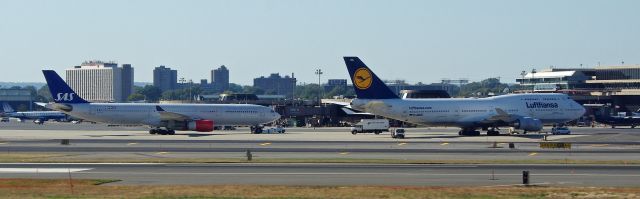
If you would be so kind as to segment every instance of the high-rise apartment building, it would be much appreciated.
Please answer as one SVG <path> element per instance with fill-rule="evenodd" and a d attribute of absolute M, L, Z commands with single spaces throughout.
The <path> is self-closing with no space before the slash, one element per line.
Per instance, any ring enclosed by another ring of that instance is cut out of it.
<path fill-rule="evenodd" d="M 165 91 L 169 90 L 178 89 L 177 80 L 177 70 L 173 70 L 170 68 L 163 66 L 159 66 L 154 69 L 153 74 L 153 85 L 159 88 L 160 90 Z"/>
<path fill-rule="evenodd" d="M 211 83 L 212 83 L 215 90 L 219 92 L 223 92 L 229 89 L 229 70 L 223 65 L 216 69 L 212 70 L 211 73 Z"/>
<path fill-rule="evenodd" d="M 283 77 L 278 73 L 274 73 L 267 77 L 263 76 L 259 78 L 255 78 L 253 86 L 260 89 L 264 90 L 266 94 L 284 95 L 288 97 L 293 97 L 294 91 L 296 84 L 296 78 L 292 75 L 291 77 L 287 75 Z"/>
<path fill-rule="evenodd" d="M 123 96 L 123 85 L 133 81 L 133 70 L 129 64 L 127 71 L 130 71 L 130 76 L 127 75 L 127 83 L 123 83 L 123 79 L 122 68 L 118 68 L 117 63 L 97 61 L 85 61 L 80 65 L 66 70 L 66 81 L 73 90 L 80 96 L 86 100 L 94 102 L 120 102 L 125 101 L 127 96 Z"/>
<path fill-rule="evenodd" d="M 134 88 L 134 70 L 131 64 L 123 64 L 121 69 L 122 73 L 122 98 L 127 99 L 134 91 L 133 86 Z"/>

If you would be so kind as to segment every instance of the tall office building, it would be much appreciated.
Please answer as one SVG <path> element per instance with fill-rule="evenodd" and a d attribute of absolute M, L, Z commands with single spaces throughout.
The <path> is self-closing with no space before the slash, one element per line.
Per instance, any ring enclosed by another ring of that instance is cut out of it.
<path fill-rule="evenodd" d="M 125 101 L 126 97 L 123 96 L 123 88 L 122 69 L 117 67 L 117 63 L 97 61 L 86 61 L 79 66 L 66 70 L 66 81 L 73 90 L 80 96 L 86 100 L 94 102 L 120 102 Z M 131 75 L 131 82 L 133 78 Z"/>
<path fill-rule="evenodd" d="M 122 67 L 122 97 L 126 100 L 134 91 L 133 87 L 134 85 L 134 70 L 131 64 L 123 64 Z"/>
<path fill-rule="evenodd" d="M 177 81 L 177 71 L 167 67 L 163 66 L 159 66 L 154 69 L 153 74 L 153 85 L 157 87 L 161 90 L 164 91 L 176 89 L 178 88 Z"/>
<path fill-rule="evenodd" d="M 284 95 L 288 97 L 292 97 L 293 95 L 296 84 L 296 78 L 292 75 L 291 77 L 287 75 L 283 77 L 278 73 L 274 73 L 267 77 L 263 76 L 259 78 L 255 78 L 253 86 L 260 89 L 264 90 L 268 94 Z"/>
<path fill-rule="evenodd" d="M 213 85 L 215 90 L 219 92 L 223 92 L 229 89 L 229 70 L 223 65 L 216 69 L 212 70 L 211 73 L 211 82 Z"/>

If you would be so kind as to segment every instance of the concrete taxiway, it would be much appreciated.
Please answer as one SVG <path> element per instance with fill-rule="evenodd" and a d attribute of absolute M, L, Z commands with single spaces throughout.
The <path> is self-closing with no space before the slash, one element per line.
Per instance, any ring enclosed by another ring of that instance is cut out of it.
<path fill-rule="evenodd" d="M 0 175 L 5 177 L 46 178 L 69 177 L 59 172 L 66 169 L 72 172 L 74 177 L 121 179 L 123 184 L 245 184 L 366 185 L 503 185 L 519 183 L 522 170 L 530 170 L 535 183 L 563 184 L 582 186 L 639 186 L 637 180 L 640 157 L 640 129 L 580 128 L 572 128 L 572 135 L 550 135 L 543 141 L 545 134 L 533 134 L 509 136 L 493 136 L 461 137 L 457 135 L 457 128 L 422 128 L 408 129 L 407 139 L 392 139 L 387 132 L 381 135 L 367 134 L 350 135 L 348 128 L 289 128 L 285 134 L 250 134 L 246 128 L 233 131 L 216 131 L 209 133 L 180 132 L 176 135 L 149 135 L 143 127 L 111 127 L 99 124 L 48 123 L 44 125 L 24 123 L 2 123 L 0 127 L 0 154 L 44 154 L 44 158 L 39 158 L 37 162 L 58 162 L 62 164 L 0 164 Z M 332 160 L 361 159 L 388 162 L 413 160 L 443 162 L 474 160 L 481 162 L 497 161 L 526 164 L 510 165 L 421 164 L 415 165 L 391 164 L 372 165 L 368 164 L 129 164 L 67 164 L 63 162 L 105 162 L 109 160 L 120 162 L 150 158 L 161 162 L 226 159 L 244 160 L 247 150 L 251 151 L 254 160 L 281 159 Z M 592 165 L 562 164 L 532 165 L 539 161 L 557 163 L 576 161 L 616 163 L 621 165 Z M 539 147 L 541 142 L 571 142 L 571 149 L 547 149 Z M 69 145 L 60 144 L 63 139 L 69 139 Z M 515 147 L 510 149 L 507 143 L 513 143 Z"/>
<path fill-rule="evenodd" d="M 333 186 L 348 185 L 405 185 L 418 186 L 427 185 L 450 186 L 497 186 L 516 185 L 522 183 L 522 171 L 530 171 L 530 184 L 556 186 L 640 186 L 640 166 L 582 165 L 448 165 L 376 164 L 25 164 L 0 164 L 0 173 L 3 177 L 14 178 L 70 178 L 111 179 L 122 179 L 117 184 L 256 184 L 299 185 L 329 185 Z"/>

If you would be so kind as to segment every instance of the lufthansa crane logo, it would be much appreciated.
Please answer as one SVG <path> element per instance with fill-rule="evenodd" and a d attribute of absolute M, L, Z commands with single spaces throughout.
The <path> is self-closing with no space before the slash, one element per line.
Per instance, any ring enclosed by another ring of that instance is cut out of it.
<path fill-rule="evenodd" d="M 370 71 L 366 68 L 362 67 L 357 69 L 354 74 L 353 80 L 355 87 L 362 90 L 367 89 L 371 86 L 372 82 L 372 75 Z"/>

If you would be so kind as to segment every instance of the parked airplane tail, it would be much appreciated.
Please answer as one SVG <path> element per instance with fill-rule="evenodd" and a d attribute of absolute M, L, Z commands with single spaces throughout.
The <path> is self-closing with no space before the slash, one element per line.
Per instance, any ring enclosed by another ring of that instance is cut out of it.
<path fill-rule="evenodd" d="M 53 99 L 57 103 L 89 103 L 83 99 L 74 92 L 55 71 L 51 70 L 42 70 Z"/>
<path fill-rule="evenodd" d="M 376 76 L 358 57 L 344 57 L 345 62 L 351 78 L 357 97 L 361 99 L 395 99 L 399 98 L 392 90 L 385 85 L 385 83 Z"/>
<path fill-rule="evenodd" d="M 6 113 L 11 113 L 16 111 L 6 102 L 4 102 L 3 105 L 3 112 Z"/>

